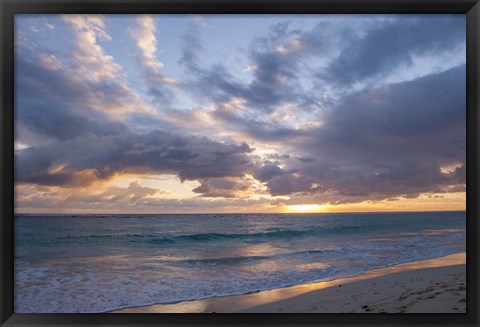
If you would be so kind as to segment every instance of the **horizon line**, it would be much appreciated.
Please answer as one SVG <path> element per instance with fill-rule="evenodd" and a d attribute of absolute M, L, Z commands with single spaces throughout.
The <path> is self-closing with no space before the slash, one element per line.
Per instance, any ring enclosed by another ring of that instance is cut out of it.
<path fill-rule="evenodd" d="M 250 215 L 254 214 L 273 215 L 277 214 L 286 215 L 313 214 L 320 214 L 324 215 L 329 214 L 357 214 L 380 213 L 423 213 L 446 212 L 468 212 L 464 209 L 462 210 L 440 210 L 396 211 L 358 211 L 344 212 L 340 211 L 332 212 L 280 212 L 276 213 L 272 212 L 247 212 L 239 213 L 229 212 L 225 213 L 221 212 L 202 212 L 196 213 L 188 212 L 184 213 L 180 212 L 151 213 L 140 213 L 142 212 L 134 213 L 82 213 L 14 213 L 14 215 L 62 215 L 107 215 L 243 215 Z"/>

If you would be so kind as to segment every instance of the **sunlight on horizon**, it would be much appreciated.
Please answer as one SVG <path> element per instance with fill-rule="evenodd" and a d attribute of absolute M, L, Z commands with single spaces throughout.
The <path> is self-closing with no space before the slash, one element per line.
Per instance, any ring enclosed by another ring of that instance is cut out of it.
<path fill-rule="evenodd" d="M 324 207 L 323 205 L 313 204 L 301 204 L 299 205 L 290 205 L 286 206 L 286 211 L 284 212 L 291 213 L 311 213 L 326 212 Z"/>

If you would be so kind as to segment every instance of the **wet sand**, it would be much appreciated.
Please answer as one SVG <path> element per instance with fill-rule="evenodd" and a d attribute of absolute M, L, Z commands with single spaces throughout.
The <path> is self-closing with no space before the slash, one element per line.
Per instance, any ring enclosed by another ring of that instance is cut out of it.
<path fill-rule="evenodd" d="M 338 279 L 333 281 L 306 284 L 242 295 L 206 299 L 166 305 L 158 305 L 130 308 L 114 311 L 116 313 L 207 313 L 211 312 L 222 313 L 242 312 L 247 313 L 386 313 L 466 313 L 466 253 L 460 253 L 438 258 L 412 262 L 369 271 L 354 277 Z"/>

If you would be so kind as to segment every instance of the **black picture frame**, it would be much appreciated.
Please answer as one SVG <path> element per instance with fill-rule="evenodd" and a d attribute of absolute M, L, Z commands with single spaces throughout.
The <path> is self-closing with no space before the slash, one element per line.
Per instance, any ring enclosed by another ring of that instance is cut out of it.
<path fill-rule="evenodd" d="M 239 325 L 258 326 L 262 325 L 283 326 L 317 325 L 322 326 L 371 326 L 375 325 L 392 326 L 406 325 L 457 326 L 479 326 L 479 247 L 478 238 L 480 234 L 478 220 L 479 182 L 479 136 L 480 52 L 480 5 L 478 0 L 323 0 L 252 0 L 244 1 L 222 0 L 120 0 L 86 1 L 46 0 L 42 1 L 0 0 L 1 18 L 1 83 L 0 156 L 1 190 L 0 202 L 1 216 L 0 322 L 2 326 L 145 326 L 216 326 Z M 467 312 L 463 314 L 275 314 L 28 314 L 14 313 L 13 304 L 14 288 L 13 251 L 14 183 L 14 135 L 13 131 L 14 115 L 14 14 L 44 14 L 48 13 L 118 14 L 125 13 L 137 14 L 154 13 L 172 14 L 177 13 L 206 14 L 283 14 L 287 13 L 360 14 L 368 13 L 387 14 L 409 14 L 448 13 L 465 14 L 467 23 L 467 193 Z"/>

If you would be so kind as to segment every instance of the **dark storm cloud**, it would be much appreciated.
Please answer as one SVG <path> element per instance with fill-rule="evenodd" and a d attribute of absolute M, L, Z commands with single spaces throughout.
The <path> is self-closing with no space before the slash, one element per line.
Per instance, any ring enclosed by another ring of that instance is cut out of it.
<path fill-rule="evenodd" d="M 415 56 L 436 55 L 452 50 L 465 42 L 465 24 L 463 20 L 459 20 L 457 15 L 437 15 L 427 16 L 421 16 L 399 17 L 392 21 L 386 21 L 380 22 L 364 36 L 359 36 L 351 41 L 325 71 L 318 75 L 322 78 L 343 86 L 348 86 L 356 82 L 375 77 L 382 77 L 390 73 L 397 67 L 410 65 Z"/>
<path fill-rule="evenodd" d="M 101 137 L 92 134 L 60 143 L 54 143 L 45 146 L 28 148 L 20 152 L 15 156 L 16 168 L 16 182 L 65 186 L 78 184 L 76 179 L 87 176 L 97 179 L 107 179 L 118 173 L 173 173 L 178 175 L 181 180 L 198 180 L 219 177 L 243 177 L 245 172 L 251 170 L 253 164 L 247 154 L 252 151 L 248 145 L 244 143 L 240 145 L 224 144 L 204 138 L 181 136 L 159 131 L 155 131 L 148 134 L 131 134 L 113 135 Z M 55 168 L 62 164 L 62 168 Z"/>

